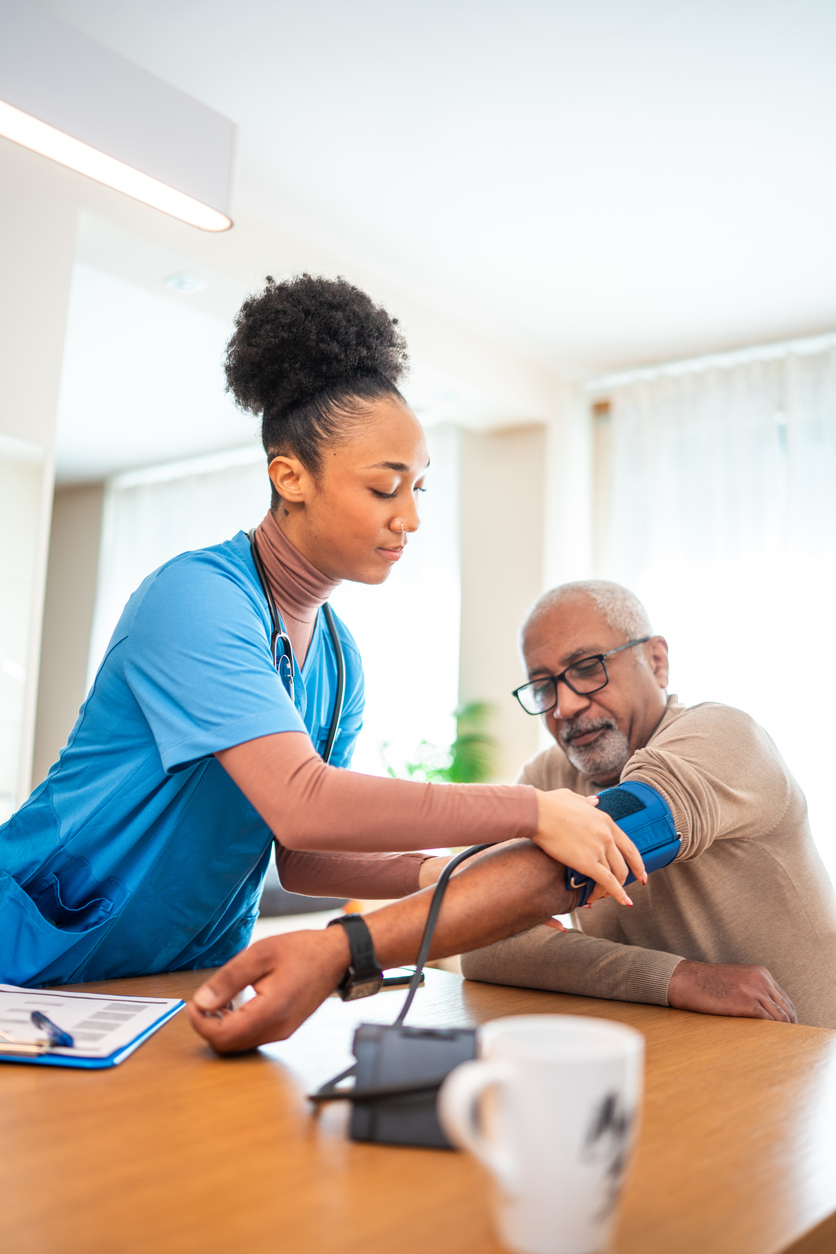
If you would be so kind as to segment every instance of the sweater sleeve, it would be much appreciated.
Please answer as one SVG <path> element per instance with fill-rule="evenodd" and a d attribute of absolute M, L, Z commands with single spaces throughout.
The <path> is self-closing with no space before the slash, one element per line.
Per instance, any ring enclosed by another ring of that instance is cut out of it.
<path fill-rule="evenodd" d="M 690 708 L 667 725 L 628 761 L 621 781 L 636 780 L 654 787 L 668 801 L 682 845 L 677 860 L 685 860 L 700 856 L 716 839 L 763 837 L 779 823 L 791 799 L 790 779 L 776 748 L 769 735 L 742 711 L 714 703 Z"/>
<path fill-rule="evenodd" d="M 672 974 L 682 960 L 680 956 L 590 936 L 576 930 L 561 932 L 547 926 L 538 926 L 530 931 L 462 956 L 462 972 L 467 979 L 608 999 L 668 1006 L 667 991 Z"/>
<path fill-rule="evenodd" d="M 311 853 L 287 849 L 277 842 L 276 851 L 277 869 L 281 884 L 287 891 L 305 895 L 342 898 L 347 897 L 390 899 L 409 895 L 419 890 L 418 875 L 420 867 L 427 855 L 420 853 L 387 854 Z"/>

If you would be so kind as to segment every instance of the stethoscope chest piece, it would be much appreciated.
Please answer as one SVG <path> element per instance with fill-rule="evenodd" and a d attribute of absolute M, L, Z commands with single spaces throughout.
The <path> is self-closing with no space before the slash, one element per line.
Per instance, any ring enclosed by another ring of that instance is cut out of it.
<path fill-rule="evenodd" d="M 274 665 L 287 690 L 291 701 L 295 701 L 294 685 L 295 677 L 295 667 L 291 643 L 287 634 L 279 630 L 274 629 L 271 638 L 271 649 Z M 280 645 L 283 651 L 279 654 Z"/>

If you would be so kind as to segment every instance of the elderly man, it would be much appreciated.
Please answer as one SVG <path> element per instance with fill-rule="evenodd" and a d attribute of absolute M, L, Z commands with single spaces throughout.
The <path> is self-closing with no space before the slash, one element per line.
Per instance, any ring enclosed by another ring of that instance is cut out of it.
<path fill-rule="evenodd" d="M 468 978 L 619 1000 L 644 1002 L 721 1015 L 759 1017 L 836 1028 L 836 899 L 809 831 L 805 798 L 768 735 L 744 712 L 711 702 L 686 708 L 667 695 L 668 655 L 666 640 L 653 634 L 644 607 L 629 590 L 602 580 L 560 586 L 537 601 L 522 628 L 521 643 L 529 680 L 516 694 L 528 713 L 541 715 L 556 744 L 526 763 L 517 780 L 544 789 L 566 787 L 586 796 L 621 782 L 636 781 L 654 787 L 669 804 L 682 845 L 674 861 L 631 889 L 633 910 L 617 910 L 610 899 L 573 914 L 574 929 L 545 925 L 464 956 L 462 969 Z"/>

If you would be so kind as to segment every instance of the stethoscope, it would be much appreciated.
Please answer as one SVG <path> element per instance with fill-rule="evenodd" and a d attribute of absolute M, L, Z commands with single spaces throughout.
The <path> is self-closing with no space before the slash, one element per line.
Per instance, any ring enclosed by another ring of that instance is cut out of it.
<path fill-rule="evenodd" d="M 254 565 L 269 608 L 272 626 L 270 650 L 274 666 L 288 693 L 290 700 L 294 703 L 295 683 L 295 663 L 290 639 L 284 629 L 261 560 L 255 538 L 255 528 L 248 533 Z M 345 682 L 345 671 L 344 656 L 333 613 L 329 604 L 325 602 L 322 607 L 334 650 L 337 669 L 337 687 L 331 721 L 325 746 L 321 756 L 325 762 L 329 761 L 336 738 L 343 709 Z"/>

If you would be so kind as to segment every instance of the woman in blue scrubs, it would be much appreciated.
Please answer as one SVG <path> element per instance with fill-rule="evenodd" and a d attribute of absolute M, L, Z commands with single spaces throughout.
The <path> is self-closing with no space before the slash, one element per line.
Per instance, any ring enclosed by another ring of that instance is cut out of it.
<path fill-rule="evenodd" d="M 347 770 L 363 714 L 362 664 L 349 630 L 334 617 L 345 669 L 344 699 L 329 766 L 322 759 L 337 696 L 338 652 L 321 608 L 341 578 L 373 584 L 384 581 L 419 524 L 415 495 L 423 489 L 428 460 L 422 429 L 396 387 L 407 357 L 396 323 L 364 294 L 346 283 L 301 276 L 249 298 L 238 315 L 226 362 L 228 385 L 242 407 L 260 415 L 272 489 L 271 510 L 253 537 L 287 642 L 272 656 L 272 618 L 247 535 L 173 559 L 144 579 L 123 612 L 67 745 L 45 780 L 0 831 L 0 981 L 36 985 L 220 965 L 248 943 L 274 837 L 288 867 L 302 866 L 311 893 L 332 889 L 335 866 L 343 885 L 367 896 L 390 896 L 394 876 L 402 893 L 419 888 L 424 859 L 405 850 L 529 836 L 552 856 L 594 877 L 620 900 L 632 847 L 608 818 L 571 793 L 544 794 L 527 787 L 437 786 L 356 775 Z"/>

